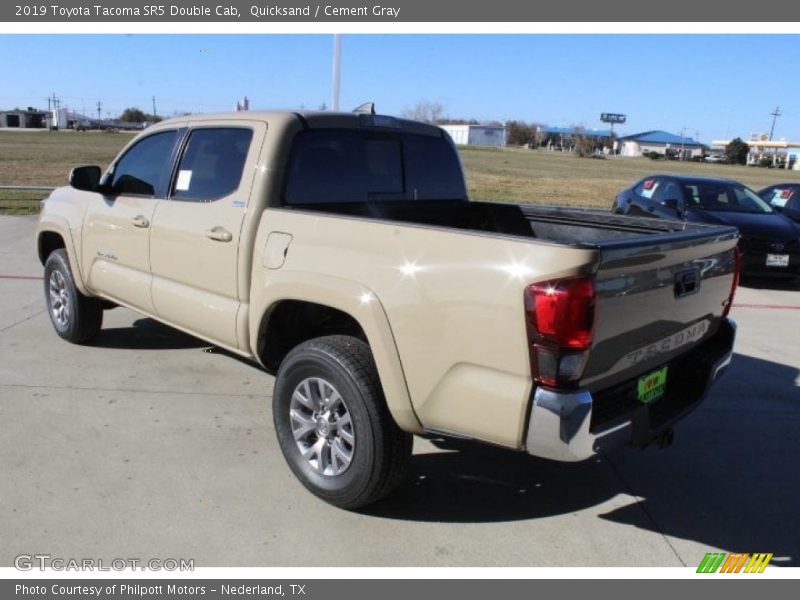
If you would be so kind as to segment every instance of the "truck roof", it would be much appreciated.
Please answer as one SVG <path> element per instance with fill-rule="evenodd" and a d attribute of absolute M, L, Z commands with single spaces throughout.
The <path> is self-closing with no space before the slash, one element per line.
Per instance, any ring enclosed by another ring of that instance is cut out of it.
<path fill-rule="evenodd" d="M 266 110 L 262 111 L 242 111 L 218 113 L 204 113 L 175 117 L 159 122 L 154 128 L 184 123 L 195 123 L 205 121 L 225 120 L 262 121 L 276 125 L 296 120 L 303 121 L 304 127 L 317 128 L 356 128 L 365 126 L 365 120 L 367 126 L 399 128 L 405 131 L 438 136 L 442 135 L 442 129 L 434 125 L 419 122 L 385 115 L 374 115 L 350 112 L 315 111 L 299 110 Z"/>

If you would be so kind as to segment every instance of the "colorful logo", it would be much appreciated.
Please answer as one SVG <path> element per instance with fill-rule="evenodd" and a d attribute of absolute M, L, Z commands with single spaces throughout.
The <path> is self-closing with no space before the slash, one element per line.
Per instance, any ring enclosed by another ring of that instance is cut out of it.
<path fill-rule="evenodd" d="M 773 556 L 773 553 L 756 553 L 752 554 L 746 553 L 707 553 L 701 562 L 697 569 L 696 573 L 763 573 Z"/>

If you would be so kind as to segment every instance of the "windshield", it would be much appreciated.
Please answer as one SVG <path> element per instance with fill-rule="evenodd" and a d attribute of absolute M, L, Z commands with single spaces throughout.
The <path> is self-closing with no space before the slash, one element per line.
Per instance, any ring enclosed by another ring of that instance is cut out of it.
<path fill-rule="evenodd" d="M 718 182 L 711 182 L 698 181 L 685 183 L 683 187 L 686 195 L 688 206 L 710 211 L 769 214 L 774 212 L 772 208 L 752 191 L 743 185 Z"/>

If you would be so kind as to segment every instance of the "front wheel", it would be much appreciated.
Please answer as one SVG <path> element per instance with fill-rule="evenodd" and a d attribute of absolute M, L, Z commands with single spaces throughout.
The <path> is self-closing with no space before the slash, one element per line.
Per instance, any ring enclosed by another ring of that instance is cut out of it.
<path fill-rule="evenodd" d="M 273 418 L 281 449 L 291 469 L 307 489 L 330 504 L 348 509 L 356 509 L 375 502 L 392 491 L 404 476 L 411 455 L 413 436 L 399 429 L 389 413 L 385 402 L 374 361 L 368 346 L 359 339 L 347 336 L 327 336 L 302 343 L 292 350 L 283 361 L 278 371 L 273 399 Z"/>
<path fill-rule="evenodd" d="M 85 296 L 76 288 L 66 253 L 63 249 L 52 251 L 45 262 L 44 277 L 44 291 L 49 316 L 58 335 L 68 341 L 78 344 L 86 343 L 97 335 L 102 326 L 103 310 L 101 302 L 97 299 Z"/>

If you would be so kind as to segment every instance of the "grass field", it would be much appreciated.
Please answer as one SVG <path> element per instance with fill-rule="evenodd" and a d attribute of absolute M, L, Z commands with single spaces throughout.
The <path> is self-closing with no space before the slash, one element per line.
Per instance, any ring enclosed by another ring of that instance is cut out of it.
<path fill-rule="evenodd" d="M 726 177 L 738 180 L 756 189 L 782 181 L 800 181 L 800 172 L 740 166 L 614 157 L 603 159 L 580 158 L 568 153 L 511 148 L 502 149 L 461 148 L 460 152 L 466 172 L 471 197 L 476 200 L 495 200 L 566 205 L 609 207 L 617 191 L 645 175 L 657 172 L 677 172 Z M 71 167 L 96 163 L 104 168 L 131 138 L 131 134 L 88 132 L 15 132 L 0 132 L 0 185 L 65 185 Z M 38 200 L 47 194 L 40 192 L 13 192 L 0 189 L 0 212 L 32 213 L 38 210 Z"/>
<path fill-rule="evenodd" d="M 76 166 L 96 164 L 105 168 L 124 145 L 132 138 L 132 134 L 122 133 L 82 132 L 66 131 L 60 132 L 38 131 L 32 132 L 12 131 L 0 132 L 0 185 L 33 185 L 56 186 L 66 185 L 70 169 Z M 0 190 L 0 212 L 11 213 L 28 213 L 38 211 L 38 200 L 46 196 L 47 192 L 14 191 Z"/>
<path fill-rule="evenodd" d="M 785 181 L 800 181 L 800 172 L 733 165 L 657 160 L 642 158 L 612 157 L 605 159 L 580 158 L 573 154 L 567 153 L 513 148 L 501 149 L 461 148 L 461 154 L 467 175 L 471 198 L 478 200 L 501 200 L 566 205 L 609 207 L 618 191 L 644 176 L 659 172 L 689 173 L 735 179 L 757 190 L 770 184 Z"/>

